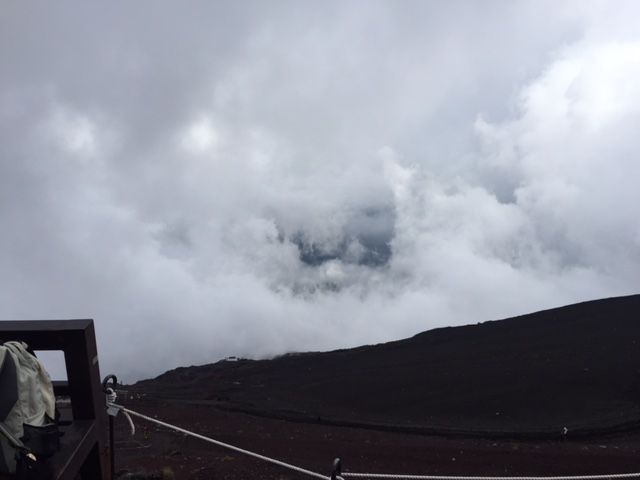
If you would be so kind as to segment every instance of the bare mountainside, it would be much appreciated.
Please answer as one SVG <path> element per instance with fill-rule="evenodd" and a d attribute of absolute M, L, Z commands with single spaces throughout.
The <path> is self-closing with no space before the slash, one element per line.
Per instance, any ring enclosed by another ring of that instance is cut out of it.
<path fill-rule="evenodd" d="M 576 439 L 628 432 L 640 426 L 640 294 L 586 302 L 508 319 L 465 326 L 434 329 L 404 340 L 331 352 L 291 354 L 269 360 L 222 361 L 214 364 L 176 369 L 132 386 L 134 392 L 145 393 L 161 402 L 186 405 L 204 405 L 276 418 L 324 424 L 356 426 L 398 431 L 447 435 L 543 439 L 556 437 L 565 425 Z"/>

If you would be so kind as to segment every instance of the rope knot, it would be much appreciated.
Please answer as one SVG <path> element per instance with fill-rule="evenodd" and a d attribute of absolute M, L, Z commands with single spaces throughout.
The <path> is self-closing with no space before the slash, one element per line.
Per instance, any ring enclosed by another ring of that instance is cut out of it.
<path fill-rule="evenodd" d="M 117 395 L 114 389 L 110 388 L 106 388 L 106 399 L 107 405 L 115 403 L 117 399 Z"/>

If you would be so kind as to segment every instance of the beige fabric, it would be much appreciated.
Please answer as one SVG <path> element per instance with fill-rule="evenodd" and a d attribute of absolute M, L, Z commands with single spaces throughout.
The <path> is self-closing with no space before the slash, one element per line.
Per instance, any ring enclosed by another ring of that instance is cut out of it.
<path fill-rule="evenodd" d="M 49 422 L 46 417 L 53 419 L 55 415 L 55 398 L 51 381 L 49 376 L 41 362 L 27 351 L 27 345 L 22 342 L 11 341 L 3 343 L 7 354 L 12 356 L 17 369 L 18 395 L 18 400 L 4 422 L 9 431 L 19 440 L 24 434 L 23 424 L 38 426 L 42 426 Z M 15 469 L 15 461 L 12 457 L 12 449 L 3 443 L 2 448 L 8 467 Z"/>

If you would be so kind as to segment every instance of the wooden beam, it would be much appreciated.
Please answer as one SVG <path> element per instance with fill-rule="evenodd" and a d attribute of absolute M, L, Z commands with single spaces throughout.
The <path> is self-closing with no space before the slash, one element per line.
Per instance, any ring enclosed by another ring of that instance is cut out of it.
<path fill-rule="evenodd" d="M 93 320 L 87 319 L 60 320 L 0 321 L 0 339 L 4 341 L 17 340 L 25 342 L 34 350 L 45 351 L 63 351 L 67 370 L 67 382 L 56 382 L 56 394 L 68 395 L 71 401 L 72 417 L 71 424 L 64 428 L 63 449 L 50 460 L 55 470 L 54 478 L 58 480 L 75 479 L 79 473 L 83 480 L 100 480 L 104 478 L 105 465 L 103 455 L 106 443 L 105 412 L 105 397 L 102 391 L 94 324 Z"/>

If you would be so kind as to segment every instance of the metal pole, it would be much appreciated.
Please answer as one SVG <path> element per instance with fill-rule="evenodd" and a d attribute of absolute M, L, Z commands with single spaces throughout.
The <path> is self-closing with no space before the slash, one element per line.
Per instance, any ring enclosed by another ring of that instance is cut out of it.
<path fill-rule="evenodd" d="M 112 412 L 110 408 L 108 411 L 109 419 L 109 453 L 110 467 L 107 473 L 107 480 L 113 480 L 113 476 L 115 472 L 115 457 L 114 424 L 114 417 L 119 410 L 114 408 Z M 111 374 L 104 378 L 102 385 L 104 394 L 115 393 L 115 388 L 117 385 L 117 379 L 115 375 Z M 113 387 L 108 387 L 109 380 L 112 380 Z"/>
<path fill-rule="evenodd" d="M 341 470 L 341 462 L 340 458 L 336 458 L 333 463 L 332 468 L 332 472 L 330 478 L 331 480 L 335 480 L 342 475 Z"/>

